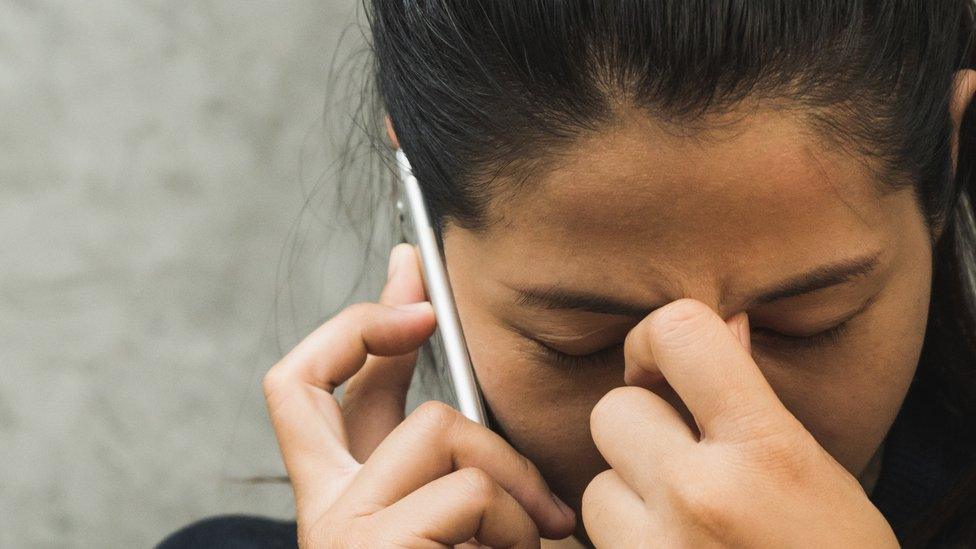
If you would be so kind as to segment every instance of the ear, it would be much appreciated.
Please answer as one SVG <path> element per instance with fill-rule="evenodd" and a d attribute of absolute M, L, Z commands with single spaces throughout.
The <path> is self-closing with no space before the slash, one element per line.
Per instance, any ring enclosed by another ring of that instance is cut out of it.
<path fill-rule="evenodd" d="M 976 92 L 976 71 L 969 69 L 963 69 L 955 73 L 950 102 L 950 114 L 953 122 L 952 143 L 952 173 L 954 178 L 958 160 L 959 136 L 962 119 L 973 98 L 974 92 Z"/>
<path fill-rule="evenodd" d="M 394 149 L 399 149 L 398 141 L 394 130 L 392 124 L 390 117 L 387 115 L 385 118 L 385 123 L 388 137 Z M 974 72 L 973 70 L 969 72 Z"/>

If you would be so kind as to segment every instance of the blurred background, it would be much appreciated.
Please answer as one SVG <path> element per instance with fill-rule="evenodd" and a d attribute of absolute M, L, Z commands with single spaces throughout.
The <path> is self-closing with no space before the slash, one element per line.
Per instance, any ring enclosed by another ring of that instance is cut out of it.
<path fill-rule="evenodd" d="M 247 482 L 248 478 L 284 474 L 261 394 L 262 373 L 349 294 L 375 300 L 386 269 L 387 247 L 367 253 L 355 232 L 329 220 L 328 194 L 314 191 L 329 184 L 334 145 L 358 131 L 349 121 L 367 68 L 365 19 L 359 0 L 104 0 L 66 1 L 0 0 L 0 489 L 0 547 L 149 547 L 177 528 L 209 515 L 240 512 L 291 518 L 294 509 L 289 485 Z M 365 263 L 367 284 L 355 288 Z M 380 228 L 393 217 L 377 216 Z"/>

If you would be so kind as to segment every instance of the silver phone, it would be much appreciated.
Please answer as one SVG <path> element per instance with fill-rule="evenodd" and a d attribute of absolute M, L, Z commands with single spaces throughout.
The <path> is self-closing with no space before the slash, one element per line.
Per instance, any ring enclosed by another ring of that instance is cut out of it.
<path fill-rule="evenodd" d="M 483 396 L 472 365 L 457 311 L 456 305 L 444 262 L 420 187 L 412 172 L 411 166 L 403 149 L 397 149 L 396 155 L 399 179 L 397 207 L 402 240 L 418 246 L 421 254 L 424 284 L 433 307 L 445 354 L 447 370 L 456 396 L 459 410 L 466 417 L 482 425 L 489 427 Z"/>

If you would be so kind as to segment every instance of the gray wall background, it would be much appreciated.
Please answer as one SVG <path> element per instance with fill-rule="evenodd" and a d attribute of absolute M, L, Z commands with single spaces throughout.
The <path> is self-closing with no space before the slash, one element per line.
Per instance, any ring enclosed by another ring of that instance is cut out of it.
<path fill-rule="evenodd" d="M 59 1 L 0 0 L 0 471 L 0 547 L 150 547 L 169 532 L 193 520 L 217 513 L 244 512 L 289 518 L 294 510 L 288 485 L 249 485 L 235 479 L 284 473 L 259 389 L 261 375 L 349 291 L 356 270 L 343 266 L 363 258 L 361 244 L 316 218 L 324 204 L 309 199 L 310 190 L 332 161 L 325 144 L 345 130 L 329 121 L 327 73 L 334 52 L 341 59 L 363 44 L 359 0 L 111 0 Z M 386 250 L 378 250 L 363 297 L 378 289 L 385 270 Z"/>

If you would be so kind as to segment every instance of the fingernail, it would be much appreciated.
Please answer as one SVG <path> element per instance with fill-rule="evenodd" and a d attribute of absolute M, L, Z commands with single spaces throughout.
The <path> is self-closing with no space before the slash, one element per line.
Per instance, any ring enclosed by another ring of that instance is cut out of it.
<path fill-rule="evenodd" d="M 430 308 L 431 306 L 430 302 L 426 301 L 417 302 L 408 304 L 396 305 L 395 308 L 399 310 L 410 312 L 415 312 L 425 310 Z"/>
<path fill-rule="evenodd" d="M 396 259 L 397 251 L 397 247 L 395 246 L 391 250 L 388 263 L 388 274 L 387 281 L 389 282 L 392 278 L 396 270 L 397 266 L 397 257 Z"/>
<path fill-rule="evenodd" d="M 564 515 L 568 518 L 575 520 L 575 514 L 571 508 L 553 493 L 551 492 L 552 499 L 557 506 Z"/>

